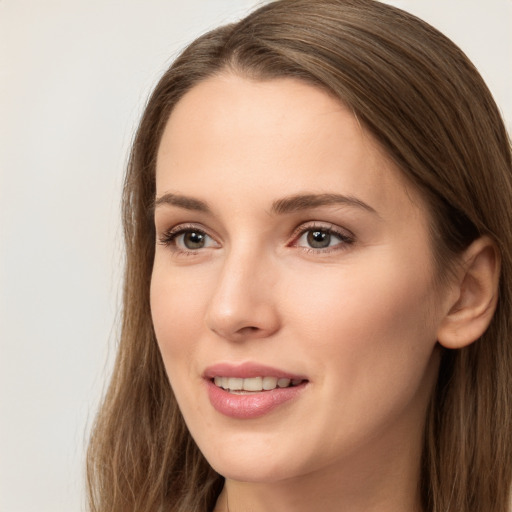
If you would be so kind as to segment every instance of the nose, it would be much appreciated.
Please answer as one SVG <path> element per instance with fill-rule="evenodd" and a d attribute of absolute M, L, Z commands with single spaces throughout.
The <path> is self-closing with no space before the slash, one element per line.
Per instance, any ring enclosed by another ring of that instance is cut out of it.
<path fill-rule="evenodd" d="M 265 258 L 254 254 L 246 255 L 233 253 L 225 259 L 216 284 L 215 290 L 209 302 L 206 314 L 206 323 L 208 328 L 219 336 L 230 341 L 242 341 L 250 339 L 264 338 L 272 336 L 280 327 L 280 320 L 275 293 L 275 273 L 272 269 L 272 264 Z"/>

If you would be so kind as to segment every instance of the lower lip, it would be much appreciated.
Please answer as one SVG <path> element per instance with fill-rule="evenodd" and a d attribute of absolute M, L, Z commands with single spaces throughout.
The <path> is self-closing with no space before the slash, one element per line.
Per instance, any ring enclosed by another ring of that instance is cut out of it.
<path fill-rule="evenodd" d="M 306 382 L 299 385 L 285 388 L 276 388 L 272 390 L 252 393 L 250 394 L 233 394 L 217 386 L 210 380 L 206 380 L 209 398 L 211 403 L 215 410 L 224 415 L 232 418 L 241 419 L 251 419 L 260 417 L 272 411 L 281 405 L 294 399 L 305 389 Z"/>

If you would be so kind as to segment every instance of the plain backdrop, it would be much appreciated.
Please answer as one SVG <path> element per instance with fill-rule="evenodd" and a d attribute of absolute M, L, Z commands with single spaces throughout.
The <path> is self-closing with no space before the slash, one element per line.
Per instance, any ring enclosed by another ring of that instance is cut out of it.
<path fill-rule="evenodd" d="M 150 89 L 181 48 L 194 37 L 219 24 L 237 19 L 260 2 L 249 0 L 0 0 L 0 512 L 78 512 L 85 509 L 83 464 L 87 434 L 109 371 L 117 337 L 118 309 L 122 268 L 122 244 L 119 216 L 122 176 L 130 141 Z M 512 0 L 398 0 L 389 2 L 419 15 L 449 35 L 467 53 L 481 71 L 504 114 L 510 132 L 512 121 Z"/>

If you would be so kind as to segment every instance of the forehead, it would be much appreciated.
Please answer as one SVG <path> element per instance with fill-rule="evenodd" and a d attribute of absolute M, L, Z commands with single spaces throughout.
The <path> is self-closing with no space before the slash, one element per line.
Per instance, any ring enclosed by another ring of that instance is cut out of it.
<path fill-rule="evenodd" d="M 247 201 L 254 198 L 261 206 L 282 196 L 307 192 L 324 193 L 341 193 L 356 196 L 367 203 L 397 211 L 405 206 L 418 209 L 422 202 L 415 191 L 408 187 L 402 175 L 369 133 L 361 125 L 353 112 L 337 99 L 319 88 L 298 80 L 284 79 L 257 81 L 230 74 L 226 74 L 208 79 L 193 88 L 178 102 L 169 119 L 160 144 L 157 161 L 157 196 L 170 191 L 196 195 L 208 200 Z"/>

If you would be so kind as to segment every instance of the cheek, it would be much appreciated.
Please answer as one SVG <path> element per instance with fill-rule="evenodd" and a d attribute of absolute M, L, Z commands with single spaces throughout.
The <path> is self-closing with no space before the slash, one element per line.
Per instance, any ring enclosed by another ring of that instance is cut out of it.
<path fill-rule="evenodd" d="M 194 286 L 194 281 L 173 279 L 172 274 L 156 261 L 151 282 L 150 298 L 152 319 L 158 344 L 169 376 L 179 372 L 189 372 L 196 347 L 194 343 L 202 324 L 205 296 L 200 287 Z"/>
<path fill-rule="evenodd" d="M 318 378 L 335 389 L 343 388 L 346 397 L 351 394 L 360 399 L 369 388 L 381 386 L 403 388 L 418 384 L 425 373 L 436 342 L 436 323 L 434 314 L 435 294 L 428 266 L 408 269 L 396 258 L 387 258 L 383 256 L 361 266 L 350 266 L 346 271 L 319 273 L 308 279 L 308 293 L 294 295 L 288 300 L 290 316 L 295 315 L 294 323 L 298 326 L 296 336 L 306 340 L 308 351 L 316 366 L 323 368 Z"/>
<path fill-rule="evenodd" d="M 321 344 L 327 340 L 326 334 L 331 333 L 335 336 L 348 331 L 361 342 L 365 339 L 368 344 L 374 343 L 386 333 L 397 333 L 407 331 L 411 334 L 423 332 L 427 326 L 430 331 L 434 324 L 433 305 L 435 301 L 431 275 L 428 268 L 417 267 L 408 269 L 396 258 L 388 258 L 384 256 L 365 261 L 359 261 L 344 268 L 320 268 L 315 272 L 299 272 L 289 276 L 288 290 L 301 290 L 301 293 L 282 293 L 281 304 L 290 315 L 296 315 L 295 321 L 300 321 L 304 330 L 312 335 L 312 339 Z M 343 337 L 340 341 L 351 341 Z"/>
<path fill-rule="evenodd" d="M 315 382 L 322 391 L 315 406 L 315 414 L 322 415 L 322 425 L 330 425 L 328 437 L 333 445 L 345 443 L 345 439 L 352 439 L 355 446 L 369 438 L 385 437 L 390 425 L 401 423 L 402 433 L 420 431 L 437 370 L 437 361 L 433 355 L 436 340 L 430 305 L 434 300 L 429 274 L 407 273 L 386 264 L 381 260 L 381 267 L 367 266 L 363 273 L 352 267 L 350 272 L 330 273 L 310 280 L 308 294 L 296 294 L 293 299 L 295 314 L 295 339 L 302 340 L 302 349 L 315 373 Z"/>
<path fill-rule="evenodd" d="M 197 405 L 197 387 L 191 384 L 200 382 L 197 366 L 198 355 L 198 341 L 200 334 L 204 295 L 197 286 L 192 286 L 188 279 L 182 280 L 177 280 L 164 264 L 160 266 L 156 261 L 152 277 L 150 295 L 151 311 L 155 334 L 167 375 L 180 409 L 184 415 L 189 416 L 193 415 Z"/>

